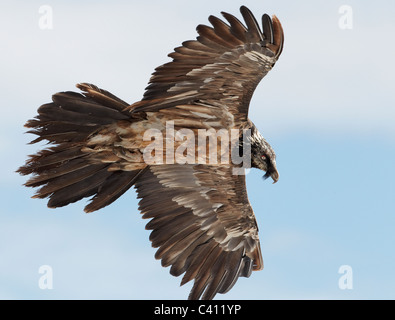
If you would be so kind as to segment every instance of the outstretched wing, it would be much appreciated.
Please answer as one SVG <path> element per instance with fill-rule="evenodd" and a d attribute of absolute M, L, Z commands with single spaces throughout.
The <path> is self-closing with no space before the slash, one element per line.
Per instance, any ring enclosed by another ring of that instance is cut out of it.
<path fill-rule="evenodd" d="M 177 277 L 185 272 L 181 285 L 194 279 L 194 285 L 188 298 L 193 299 L 212 299 L 216 293 L 224 293 L 231 289 L 239 276 L 249 277 L 252 270 L 259 270 L 263 268 L 256 221 L 247 197 L 244 175 L 233 175 L 232 166 L 186 165 L 174 165 L 149 166 L 135 185 L 138 195 L 141 200 L 139 206 L 144 218 L 152 218 L 145 228 L 152 230 L 150 237 L 153 247 L 158 247 L 155 257 L 161 260 L 163 266 L 171 266 L 170 273 Z"/>
<path fill-rule="evenodd" d="M 266 14 L 262 16 L 262 30 L 249 9 L 243 6 L 239 8 L 247 26 L 246 27 L 236 18 L 232 15 L 222 12 L 229 25 L 213 15 L 208 18 L 213 27 L 202 25 L 197 26 L 198 35 L 197 40 L 184 42 L 181 47 L 175 48 L 175 52 L 169 54 L 173 61 L 158 67 L 151 78 L 142 101 L 133 104 L 129 108 L 132 112 L 145 111 L 154 111 L 182 104 L 203 104 L 216 108 L 227 108 L 235 117 L 236 122 L 247 120 L 249 102 L 258 83 L 271 69 L 280 55 L 283 47 L 283 31 L 279 21 L 274 15 L 272 19 Z"/>

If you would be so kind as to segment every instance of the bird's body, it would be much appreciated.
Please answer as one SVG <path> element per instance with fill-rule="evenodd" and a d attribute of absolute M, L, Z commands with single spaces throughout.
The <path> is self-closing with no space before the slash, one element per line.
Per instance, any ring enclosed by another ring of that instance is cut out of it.
<path fill-rule="evenodd" d="M 241 11 L 248 28 L 230 14 L 222 13 L 230 25 L 211 15 L 209 19 L 214 28 L 201 25 L 197 28 L 199 35 L 196 41 L 186 41 L 170 55 L 173 61 L 156 69 L 142 100 L 130 105 L 106 91 L 87 83 L 76 85 L 83 93 L 63 92 L 53 95 L 53 102 L 40 107 L 36 118 L 26 124 L 38 138 L 34 142 L 46 140 L 53 145 L 31 157 L 18 171 L 22 174 L 34 174 L 25 185 L 33 187 L 42 186 L 34 197 L 49 198 L 48 207 L 60 207 L 87 197 L 93 196 L 85 211 L 92 212 L 110 204 L 132 186 L 136 188 L 140 201 L 139 207 L 144 218 L 151 219 L 146 228 L 152 231 L 150 238 L 154 247 L 159 247 L 155 257 L 162 260 L 162 266 L 171 266 L 170 273 L 178 277 L 185 272 L 182 283 L 195 279 L 189 299 L 211 299 L 218 293 L 228 292 L 240 275 L 248 277 L 252 270 L 261 270 L 263 265 L 256 220 L 247 196 L 244 172 L 245 167 L 255 167 L 262 170 L 276 182 L 278 178 L 274 151 L 248 118 L 249 103 L 256 86 L 272 67 L 281 53 L 283 42 L 282 28 L 277 18 L 262 17 L 263 31 L 249 10 L 242 6 Z M 251 156 L 246 166 L 246 154 Z"/>

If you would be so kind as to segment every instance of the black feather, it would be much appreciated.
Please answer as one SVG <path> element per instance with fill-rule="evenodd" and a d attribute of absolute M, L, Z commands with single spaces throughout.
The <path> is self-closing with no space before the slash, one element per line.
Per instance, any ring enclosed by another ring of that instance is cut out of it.
<path fill-rule="evenodd" d="M 274 39 L 272 22 L 270 17 L 266 14 L 265 13 L 262 17 L 262 19 L 263 33 L 264 37 L 268 42 L 273 44 Z"/>
<path fill-rule="evenodd" d="M 263 37 L 260 27 L 251 11 L 250 11 L 247 7 L 243 6 L 239 9 L 247 25 L 248 29 L 247 35 L 249 36 L 249 40 L 252 42 L 258 42 L 264 40 Z"/>

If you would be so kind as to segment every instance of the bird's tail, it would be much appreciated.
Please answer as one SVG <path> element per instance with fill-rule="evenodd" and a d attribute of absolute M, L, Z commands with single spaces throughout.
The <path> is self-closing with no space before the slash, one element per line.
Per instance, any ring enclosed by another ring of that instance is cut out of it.
<path fill-rule="evenodd" d="M 60 207 L 87 197 L 93 196 L 90 203 L 85 208 L 86 212 L 95 211 L 113 202 L 134 184 L 142 170 L 125 171 L 119 170 L 109 170 L 112 163 L 107 163 L 97 158 L 97 154 L 84 151 L 88 138 L 105 127 L 119 121 L 135 121 L 130 112 L 124 110 L 128 104 L 110 93 L 93 85 L 84 83 L 76 85 L 84 93 L 64 92 L 55 94 L 52 98 L 53 102 L 42 105 L 38 110 L 38 115 L 33 119 L 28 121 L 25 126 L 31 130 L 27 132 L 38 135 L 31 143 L 47 140 L 51 145 L 48 149 L 44 149 L 29 157 L 24 166 L 21 167 L 16 171 L 23 175 L 34 174 L 24 185 L 31 187 L 41 187 L 32 198 L 49 198 L 48 207 Z"/>

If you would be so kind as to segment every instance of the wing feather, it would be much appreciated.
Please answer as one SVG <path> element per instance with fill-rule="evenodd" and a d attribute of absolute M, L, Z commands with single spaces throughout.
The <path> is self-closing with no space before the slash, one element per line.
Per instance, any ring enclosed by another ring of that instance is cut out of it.
<path fill-rule="evenodd" d="M 230 24 L 230 32 L 236 37 L 243 43 L 247 42 L 246 35 L 248 31 L 244 25 L 237 18 L 230 14 L 225 12 L 221 12 L 221 13 Z"/>
<path fill-rule="evenodd" d="M 247 25 L 248 29 L 247 35 L 250 42 L 254 43 L 259 42 L 264 40 L 263 37 L 262 33 L 258 24 L 254 16 L 250 10 L 247 7 L 243 6 L 239 9 Z"/>
<path fill-rule="evenodd" d="M 229 44 L 231 48 L 235 48 L 233 47 L 238 46 L 245 44 L 233 34 L 232 33 L 230 27 L 224 22 L 220 19 L 216 17 L 211 15 L 209 18 L 209 22 L 213 25 L 216 35 L 224 41 Z"/>
<path fill-rule="evenodd" d="M 194 280 L 194 284 L 189 299 L 212 299 L 218 292 L 227 292 L 240 276 L 249 276 L 255 266 L 261 266 L 260 255 L 255 253 L 260 250 L 257 226 L 254 215 L 246 194 L 244 176 L 233 176 L 231 166 L 222 167 L 205 165 L 189 164 L 181 165 L 175 164 L 170 165 L 151 166 L 143 173 L 135 184 L 140 200 L 139 206 L 144 218 L 150 218 L 146 228 L 152 231 L 150 237 L 153 247 L 159 248 L 154 256 L 161 261 L 163 266 L 171 266 L 170 271 L 172 275 L 179 276 L 184 273 L 181 284 Z"/>
<path fill-rule="evenodd" d="M 128 107 L 132 112 L 147 111 L 157 111 L 161 109 L 174 107 L 181 104 L 191 104 L 202 103 L 218 108 L 223 108 L 235 115 L 236 121 L 236 126 L 247 120 L 249 104 L 253 92 L 260 81 L 271 69 L 277 60 L 281 52 L 283 43 L 282 28 L 277 18 L 273 15 L 273 21 L 267 14 L 262 17 L 262 30 L 250 10 L 243 6 L 239 9 L 246 23 L 246 27 L 235 16 L 222 12 L 222 14 L 229 24 L 227 24 L 215 16 L 210 16 L 209 21 L 213 26 L 199 25 L 197 29 L 198 35 L 197 40 L 185 41 L 168 56 L 174 60 L 156 68 L 150 80 L 142 100 Z"/>
<path fill-rule="evenodd" d="M 264 37 L 269 43 L 273 43 L 274 39 L 273 32 L 273 26 L 270 17 L 266 14 L 265 13 L 262 17 L 262 21 L 263 33 Z"/>

